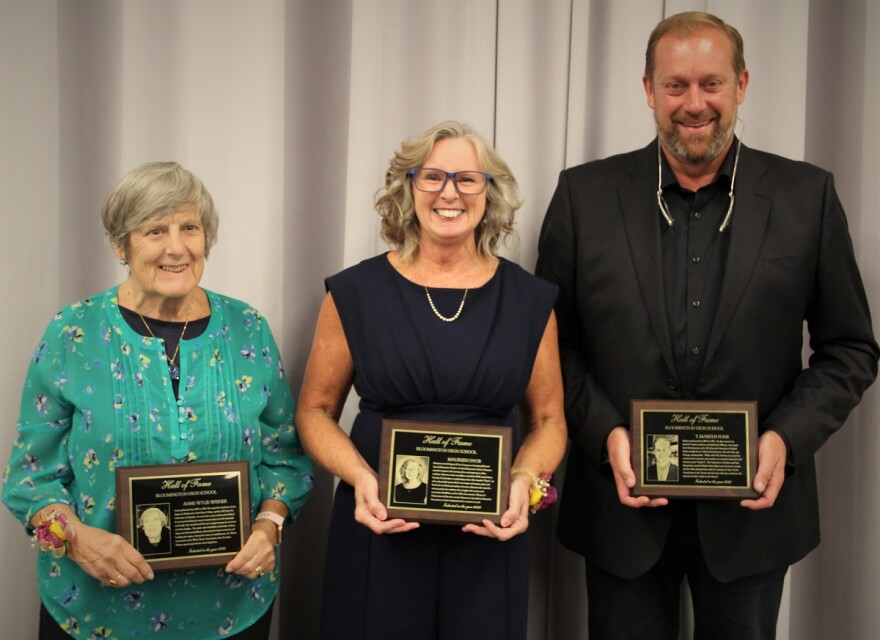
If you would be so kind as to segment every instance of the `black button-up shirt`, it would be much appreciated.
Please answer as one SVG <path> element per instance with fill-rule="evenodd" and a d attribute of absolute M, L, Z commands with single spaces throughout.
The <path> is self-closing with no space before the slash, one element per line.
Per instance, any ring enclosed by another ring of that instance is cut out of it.
<path fill-rule="evenodd" d="M 736 139 L 723 163 L 715 181 L 695 192 L 682 188 L 675 178 L 665 156 L 661 154 L 663 196 L 675 223 L 671 228 L 659 213 L 666 307 L 679 387 L 684 398 L 694 398 L 697 384 L 703 365 L 708 340 L 719 302 L 729 244 L 729 227 L 724 233 L 718 232 L 730 204 L 729 193 L 737 143 Z M 735 218 L 731 218 L 731 224 L 735 224 Z"/>

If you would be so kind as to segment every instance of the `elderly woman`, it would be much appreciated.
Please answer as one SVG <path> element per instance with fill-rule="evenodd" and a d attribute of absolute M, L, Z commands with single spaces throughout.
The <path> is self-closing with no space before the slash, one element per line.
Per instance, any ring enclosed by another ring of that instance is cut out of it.
<path fill-rule="evenodd" d="M 527 527 L 533 478 L 553 472 L 563 454 L 566 440 L 561 379 L 553 305 L 557 289 L 497 255 L 498 244 L 513 230 L 513 215 L 519 204 L 516 183 L 507 165 L 481 136 L 467 126 L 448 121 L 405 143 L 393 159 L 375 205 L 382 218 L 382 234 L 393 249 L 329 278 L 298 407 L 297 421 L 304 444 L 314 459 L 340 478 L 330 522 L 321 631 L 324 639 L 449 638 L 513 639 L 526 638 L 528 576 Z M 516 407 L 521 406 L 526 435 L 516 453 L 507 507 L 497 525 L 487 519 L 460 527 L 424 524 L 390 517 L 378 496 L 377 472 L 382 418 L 514 426 Z M 337 421 L 352 384 L 360 397 L 360 411 L 348 437 Z"/>
<path fill-rule="evenodd" d="M 143 510 L 138 519 L 138 528 L 137 549 L 146 557 L 153 554 L 166 554 L 171 553 L 170 540 L 168 528 L 168 518 L 165 512 L 157 507 L 150 507 Z"/>
<path fill-rule="evenodd" d="M 145 164 L 129 173 L 109 192 L 101 217 L 117 258 L 128 267 L 128 277 L 119 286 L 64 308 L 51 321 L 30 362 L 22 398 L 18 432 L 4 480 L 3 501 L 48 553 L 38 553 L 37 571 L 41 601 L 40 638 L 146 637 L 160 631 L 163 638 L 266 638 L 279 582 L 275 557 L 283 522 L 294 518 L 312 487 L 312 469 L 294 428 L 294 404 L 271 331 L 262 316 L 249 305 L 199 287 L 206 259 L 217 235 L 218 220 L 211 197 L 197 177 L 174 162 Z M 114 469 L 134 465 L 179 464 L 191 462 L 246 461 L 249 466 L 252 531 L 239 552 L 225 566 L 159 574 L 127 540 L 115 534 L 116 500 Z"/>

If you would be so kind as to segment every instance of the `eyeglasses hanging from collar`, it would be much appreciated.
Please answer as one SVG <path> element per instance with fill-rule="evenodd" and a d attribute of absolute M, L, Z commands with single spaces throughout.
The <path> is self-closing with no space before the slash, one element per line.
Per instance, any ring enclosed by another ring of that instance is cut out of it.
<path fill-rule="evenodd" d="M 722 222 L 718 229 L 721 234 L 729 227 L 735 201 L 734 188 L 741 147 L 741 139 L 738 139 L 730 185 L 730 189 L 728 194 L 729 200 L 729 205 Z M 674 225 L 675 221 L 663 196 L 662 185 L 662 174 L 661 145 L 658 137 L 658 182 L 657 199 L 661 214 L 670 227 Z"/>

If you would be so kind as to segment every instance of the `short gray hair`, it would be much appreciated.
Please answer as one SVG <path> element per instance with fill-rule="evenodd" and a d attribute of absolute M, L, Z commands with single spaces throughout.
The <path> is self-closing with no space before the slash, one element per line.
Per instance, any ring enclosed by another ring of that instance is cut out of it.
<path fill-rule="evenodd" d="M 509 167 L 484 137 L 469 125 L 454 121 L 446 121 L 432 127 L 419 136 L 405 140 L 390 162 L 390 166 L 386 173 L 385 187 L 377 192 L 375 207 L 382 219 L 381 234 L 386 242 L 400 250 L 401 259 L 406 262 L 413 257 L 419 246 L 419 225 L 414 209 L 411 179 L 407 174 L 410 169 L 421 168 L 438 140 L 449 138 L 462 138 L 473 144 L 480 164 L 479 170 L 489 173 L 494 177 L 487 185 L 486 209 L 483 223 L 478 225 L 474 233 L 479 255 L 496 257 L 499 243 L 505 242 L 514 231 L 514 213 L 521 205 L 517 182 Z"/>
<path fill-rule="evenodd" d="M 212 197 L 198 177 L 175 162 L 151 162 L 140 166 L 124 175 L 111 190 L 102 206 L 101 219 L 106 233 L 112 245 L 125 251 L 131 233 L 143 225 L 168 215 L 187 206 L 193 206 L 198 212 L 205 232 L 205 257 L 209 254 L 211 247 L 216 243 L 219 221 Z"/>

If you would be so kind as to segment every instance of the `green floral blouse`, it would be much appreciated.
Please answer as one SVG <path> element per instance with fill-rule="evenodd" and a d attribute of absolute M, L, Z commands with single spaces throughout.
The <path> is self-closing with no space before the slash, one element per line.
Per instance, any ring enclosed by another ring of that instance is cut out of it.
<path fill-rule="evenodd" d="M 23 389 L 17 439 L 3 477 L 2 500 L 31 534 L 28 523 L 35 511 L 51 503 L 68 503 L 85 524 L 115 531 L 115 469 L 120 466 L 246 460 L 250 463 L 252 518 L 263 499 L 283 500 L 294 519 L 313 485 L 312 464 L 303 451 L 294 426 L 294 403 L 272 333 L 262 316 L 247 304 L 207 291 L 212 313 L 204 334 L 181 342 L 179 398 L 173 393 L 163 341 L 137 334 L 121 316 L 116 288 L 64 308 L 51 322 L 33 356 Z M 174 572 L 156 572 L 154 580 L 122 589 L 104 587 L 67 557 L 55 558 L 49 553 L 36 553 L 40 598 L 53 617 L 70 634 L 82 638 L 139 638 L 161 632 L 161 637 L 194 640 L 224 637 L 244 630 L 264 614 L 278 592 L 279 578 L 276 570 L 254 581 L 224 572 L 223 567 Z"/>

